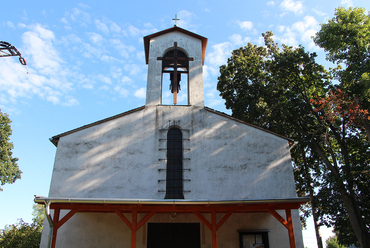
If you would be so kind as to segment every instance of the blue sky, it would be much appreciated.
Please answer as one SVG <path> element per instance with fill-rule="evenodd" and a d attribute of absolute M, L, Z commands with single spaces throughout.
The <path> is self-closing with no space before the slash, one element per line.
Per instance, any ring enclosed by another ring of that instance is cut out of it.
<path fill-rule="evenodd" d="M 22 179 L 11 185 L 5 185 L 0 193 L 0 228 L 16 222 L 19 217 L 30 223 L 34 195 L 47 196 L 50 182 L 56 148 L 48 139 L 55 135 L 118 114 L 145 104 L 145 92 L 147 72 L 144 56 L 143 36 L 174 26 L 172 19 L 177 13 L 179 20 L 179 26 L 208 38 L 208 44 L 204 69 L 205 99 L 206 106 L 228 113 L 216 88 L 220 65 L 225 64 L 232 50 L 244 46 L 249 42 L 262 46 L 261 33 L 271 30 L 275 34 L 274 38 L 277 42 L 295 46 L 302 44 L 307 50 L 318 53 L 320 62 L 329 67 L 323 51 L 314 45 L 311 38 L 320 28 L 320 24 L 333 17 L 334 9 L 340 6 L 359 6 L 370 10 L 370 2 L 357 0 L 299 1 L 290 0 L 270 1 L 231 0 L 227 1 L 210 0 L 188 1 L 100 1 L 96 0 L 84 1 L 3 1 L 0 13 L 0 40 L 8 42 L 17 47 L 27 61 L 27 66 L 21 65 L 16 57 L 0 58 L 0 109 L 9 115 L 12 121 L 13 134 L 10 139 L 14 144 L 14 156 L 19 158 L 18 164 L 23 172 Z M 305 239 L 306 247 L 315 247 L 312 241 L 314 234 L 309 233 L 310 238 Z M 170 101 L 169 91 L 165 91 L 165 101 Z"/>

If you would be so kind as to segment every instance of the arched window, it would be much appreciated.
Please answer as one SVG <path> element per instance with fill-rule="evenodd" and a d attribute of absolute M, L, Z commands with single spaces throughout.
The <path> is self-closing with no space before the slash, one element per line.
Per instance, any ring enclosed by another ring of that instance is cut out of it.
<path fill-rule="evenodd" d="M 167 157 L 166 180 L 166 194 L 165 199 L 184 199 L 183 192 L 183 151 L 182 136 L 182 132 L 179 128 L 170 128 L 167 134 Z"/>
<path fill-rule="evenodd" d="M 162 61 L 162 74 L 163 82 L 168 81 L 170 82 L 170 90 L 173 95 L 173 104 L 177 104 L 177 95 L 181 89 L 187 90 L 187 86 L 189 67 L 189 59 L 186 53 L 177 47 L 177 43 L 175 41 L 174 48 L 168 51 L 163 55 Z M 165 90 L 166 87 L 161 87 Z M 182 83 L 182 87 L 180 86 Z"/>

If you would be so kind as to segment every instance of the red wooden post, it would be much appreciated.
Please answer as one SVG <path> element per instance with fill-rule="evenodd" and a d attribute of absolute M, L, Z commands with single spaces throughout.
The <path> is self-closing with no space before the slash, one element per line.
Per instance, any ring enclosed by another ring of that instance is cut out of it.
<path fill-rule="evenodd" d="M 136 239 L 137 223 L 137 211 L 135 208 L 132 213 L 132 220 L 131 227 L 132 225 L 131 232 L 131 248 L 136 248 Z"/>
<path fill-rule="evenodd" d="M 212 226 L 212 248 L 217 248 L 217 227 L 216 212 L 214 211 L 213 210 L 211 214 Z"/>
<path fill-rule="evenodd" d="M 55 248 L 57 235 L 58 225 L 57 226 L 59 219 L 60 213 L 60 209 L 55 209 L 54 211 L 53 224 L 54 228 L 53 226 L 53 234 L 51 248 Z"/>
<path fill-rule="evenodd" d="M 286 214 L 288 225 L 289 238 L 290 244 L 290 248 L 296 248 L 294 232 L 292 218 L 291 213 L 291 209 L 286 209 Z"/>

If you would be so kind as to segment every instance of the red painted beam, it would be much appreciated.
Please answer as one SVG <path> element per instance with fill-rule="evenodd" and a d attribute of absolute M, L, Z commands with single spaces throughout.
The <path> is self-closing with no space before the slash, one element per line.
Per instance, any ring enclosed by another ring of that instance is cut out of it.
<path fill-rule="evenodd" d="M 132 215 L 132 219 L 131 226 L 132 224 L 131 235 L 131 248 L 136 248 L 136 238 L 137 222 L 137 210 L 133 210 Z"/>

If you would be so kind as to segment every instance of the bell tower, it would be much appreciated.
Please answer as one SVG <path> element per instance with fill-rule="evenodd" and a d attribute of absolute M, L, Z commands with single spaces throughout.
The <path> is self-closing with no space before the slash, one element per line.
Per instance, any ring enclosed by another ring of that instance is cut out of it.
<path fill-rule="evenodd" d="M 146 99 L 146 105 L 162 105 L 162 90 L 168 89 L 172 94 L 172 104 L 177 105 L 177 95 L 182 87 L 187 89 L 187 105 L 204 107 L 203 69 L 205 55 L 207 43 L 207 38 L 203 37 L 174 25 L 176 26 L 144 37 L 145 57 L 148 68 L 148 73 Z"/>

